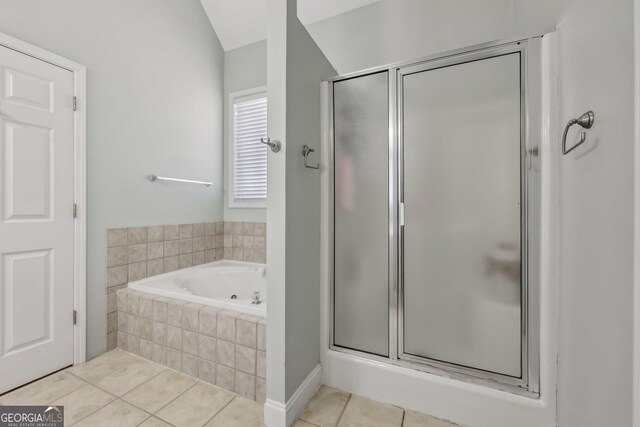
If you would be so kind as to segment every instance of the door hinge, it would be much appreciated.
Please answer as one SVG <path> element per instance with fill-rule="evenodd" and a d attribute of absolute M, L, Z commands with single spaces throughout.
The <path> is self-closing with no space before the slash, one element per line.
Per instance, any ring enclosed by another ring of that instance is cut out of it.
<path fill-rule="evenodd" d="M 74 112 L 77 111 L 77 98 L 75 95 L 73 98 L 73 110 Z"/>
<path fill-rule="evenodd" d="M 75 202 L 73 205 L 73 218 L 76 219 L 77 217 L 77 205 Z"/>
<path fill-rule="evenodd" d="M 73 324 L 76 325 L 77 323 L 77 311 L 75 310 L 73 310 Z"/>

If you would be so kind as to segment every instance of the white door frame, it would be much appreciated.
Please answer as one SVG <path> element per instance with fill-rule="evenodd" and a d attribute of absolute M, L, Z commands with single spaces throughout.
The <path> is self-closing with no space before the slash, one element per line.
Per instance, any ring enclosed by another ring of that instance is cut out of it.
<path fill-rule="evenodd" d="M 77 321 L 74 327 L 74 365 L 86 361 L 86 219 L 86 122 L 86 67 L 80 64 L 0 32 L 0 45 L 70 71 L 74 74 L 74 95 L 77 101 L 74 116 L 74 199 L 77 206 L 77 217 L 74 223 L 74 309 L 77 314 Z"/>

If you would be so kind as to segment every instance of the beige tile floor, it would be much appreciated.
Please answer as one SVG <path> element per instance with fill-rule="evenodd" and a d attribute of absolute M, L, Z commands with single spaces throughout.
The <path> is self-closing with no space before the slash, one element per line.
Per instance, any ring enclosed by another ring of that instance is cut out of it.
<path fill-rule="evenodd" d="M 86 363 L 72 367 L 44 378 L 0 397 L 0 405 L 46 404 L 65 405 L 65 425 L 88 427 L 125 427 L 132 426 L 155 427 L 167 426 L 186 427 L 216 426 L 241 427 L 262 427 L 263 408 L 260 404 L 120 350 L 113 350 Z M 309 403 L 294 427 L 387 427 L 453 427 L 449 423 L 323 386 Z"/>

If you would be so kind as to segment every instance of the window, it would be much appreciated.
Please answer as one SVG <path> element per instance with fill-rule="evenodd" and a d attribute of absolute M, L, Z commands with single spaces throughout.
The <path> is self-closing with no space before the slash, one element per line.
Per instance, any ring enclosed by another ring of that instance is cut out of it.
<path fill-rule="evenodd" d="M 259 208 L 266 208 L 267 192 L 267 145 L 260 143 L 260 138 L 267 138 L 267 96 L 265 88 L 261 88 L 230 95 L 230 114 L 231 118 L 230 129 L 230 190 L 229 203 L 230 207 Z"/>

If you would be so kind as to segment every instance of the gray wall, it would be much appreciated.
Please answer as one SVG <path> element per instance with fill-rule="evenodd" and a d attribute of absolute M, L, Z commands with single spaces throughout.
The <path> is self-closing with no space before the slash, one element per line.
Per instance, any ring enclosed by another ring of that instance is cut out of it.
<path fill-rule="evenodd" d="M 223 75 L 224 53 L 199 0 L 113 0 L 108 2 L 93 0 L 0 0 L 0 31 L 83 64 L 88 67 L 88 225 L 87 344 L 88 358 L 99 354 L 106 349 L 106 304 L 104 268 L 105 229 L 129 226 L 222 221 L 222 159 Z M 215 181 L 214 187 L 181 186 L 149 183 L 144 176 L 151 173 Z"/>
<path fill-rule="evenodd" d="M 230 124 L 229 111 L 229 94 L 235 92 L 267 85 L 267 72 L 266 68 L 267 56 L 267 40 L 258 42 L 225 52 L 224 87 L 224 207 L 224 221 L 266 222 L 266 208 L 256 208 L 246 209 L 229 207 L 229 128 Z"/>
<path fill-rule="evenodd" d="M 561 158 L 561 245 L 559 307 L 558 425 L 562 427 L 631 426 L 632 422 L 633 231 L 634 88 L 633 0 L 580 0 L 559 24 L 560 98 L 561 126 L 572 118 L 592 108 L 597 118 L 584 146 Z M 579 135 L 575 129 L 570 134 Z"/>
<path fill-rule="evenodd" d="M 288 22 L 287 28 L 286 135 L 288 146 L 286 154 L 286 169 L 287 173 L 286 194 L 286 350 L 285 354 L 286 372 L 285 394 L 288 400 L 320 360 L 320 266 L 321 186 L 319 170 L 304 168 L 301 152 L 304 143 L 317 150 L 310 157 L 311 164 L 321 159 L 321 81 L 338 74 L 295 15 Z"/>
<path fill-rule="evenodd" d="M 267 399 L 284 404 L 318 363 L 320 354 L 320 171 L 303 168 L 301 152 L 302 145 L 307 144 L 316 149 L 319 159 L 321 131 L 320 114 L 320 81 L 336 72 L 296 17 L 296 0 L 268 0 L 268 49 L 267 56 L 269 113 L 268 124 L 270 138 L 282 140 L 283 148 L 278 154 L 269 152 L 268 165 L 269 195 L 267 213 L 267 234 L 269 306 L 267 340 Z"/>

